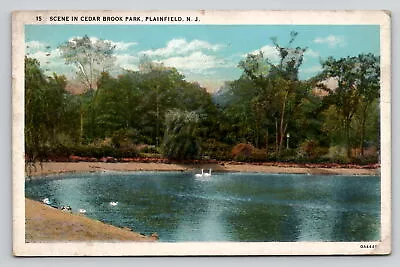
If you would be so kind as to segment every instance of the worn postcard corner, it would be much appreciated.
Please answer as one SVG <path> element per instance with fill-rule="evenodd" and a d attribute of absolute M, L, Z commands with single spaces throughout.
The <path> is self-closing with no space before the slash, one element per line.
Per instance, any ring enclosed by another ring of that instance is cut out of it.
<path fill-rule="evenodd" d="M 391 254 L 391 82 L 390 11 L 74 11 L 16 11 L 12 12 L 13 198 L 13 256 L 93 256 L 304 255 L 378 255 Z"/>

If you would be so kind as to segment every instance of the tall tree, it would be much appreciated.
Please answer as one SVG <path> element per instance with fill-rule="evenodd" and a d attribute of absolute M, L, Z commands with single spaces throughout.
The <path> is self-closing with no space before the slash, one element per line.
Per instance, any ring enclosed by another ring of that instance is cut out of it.
<path fill-rule="evenodd" d="M 360 100 L 356 85 L 357 78 L 356 75 L 356 61 L 355 57 L 350 57 L 342 58 L 337 60 L 332 57 L 330 57 L 322 63 L 323 68 L 322 79 L 334 78 L 337 82 L 337 88 L 324 88 L 329 91 L 329 96 L 325 99 L 335 106 L 338 113 L 341 117 L 344 127 L 344 134 L 346 142 L 347 156 L 349 159 L 351 156 L 350 132 L 352 119 L 358 108 L 358 105 Z"/>
<path fill-rule="evenodd" d="M 102 73 L 98 81 L 98 88 L 96 94 L 96 98 L 93 103 L 93 107 L 95 111 L 95 125 L 92 126 L 96 128 L 96 136 L 103 137 L 109 137 L 118 130 L 128 128 L 127 118 L 129 113 L 128 110 L 128 106 L 126 102 L 126 92 L 120 86 L 117 79 L 113 78 L 107 73 Z"/>
<path fill-rule="evenodd" d="M 115 61 L 114 51 L 116 46 L 110 42 L 105 40 L 91 39 L 86 35 L 83 37 L 76 37 L 60 45 L 59 48 L 61 55 L 64 59 L 66 64 L 76 66 L 78 77 L 87 90 L 95 89 L 96 83 L 101 73 L 111 70 Z"/>
<path fill-rule="evenodd" d="M 379 57 L 372 54 L 360 54 L 357 58 L 357 78 L 356 85 L 358 89 L 360 96 L 360 122 L 361 126 L 360 143 L 360 151 L 361 155 L 364 155 L 364 144 L 366 132 L 366 123 L 368 115 L 368 111 L 372 104 L 380 95 L 380 70 Z"/>
<path fill-rule="evenodd" d="M 48 134 L 44 119 L 46 118 L 45 95 L 45 88 L 47 85 L 46 78 L 40 68 L 40 64 L 38 60 L 25 57 L 25 152 L 28 162 L 34 162 L 41 159 L 44 150 L 44 146 L 48 138 Z"/>
<path fill-rule="evenodd" d="M 196 112 L 192 111 L 186 111 L 175 109 L 168 111 L 165 116 L 166 126 L 164 138 L 162 148 L 164 155 L 170 158 L 177 159 L 192 159 L 198 157 L 200 150 L 201 144 L 198 136 L 198 132 L 200 120 L 199 116 Z"/>
<path fill-rule="evenodd" d="M 239 65 L 243 70 L 245 75 L 253 82 L 255 86 L 259 88 L 260 96 L 255 101 L 255 107 L 259 108 L 263 107 L 266 117 L 271 128 L 275 128 L 275 134 L 276 140 L 275 145 L 278 158 L 282 149 L 282 145 L 286 136 L 291 114 L 295 112 L 300 104 L 303 97 L 307 94 L 309 87 L 307 84 L 298 80 L 298 72 L 303 60 L 304 53 L 307 48 L 290 48 L 297 35 L 296 31 L 290 33 L 290 41 L 286 47 L 280 46 L 276 38 L 271 38 L 279 55 L 280 59 L 278 64 L 274 64 L 267 58 L 265 58 L 262 52 L 247 55 L 246 59 L 240 62 Z"/>
<path fill-rule="evenodd" d="M 361 112 L 361 123 L 360 146 L 362 153 L 365 134 L 365 124 L 368 108 L 371 104 L 379 95 L 379 90 L 380 86 L 379 81 L 380 72 L 379 63 L 379 58 L 371 54 L 361 54 L 357 56 L 335 59 L 330 57 L 322 63 L 323 71 L 321 77 L 323 79 L 334 78 L 337 83 L 337 88 L 328 88 L 322 85 L 329 93 L 327 100 L 335 106 L 343 121 L 346 144 L 347 152 L 347 156 L 351 158 L 351 124 L 356 113 L 360 108 Z"/>
<path fill-rule="evenodd" d="M 25 150 L 28 162 L 40 161 L 48 156 L 53 148 L 64 141 L 62 136 L 74 139 L 75 133 L 73 125 L 68 124 L 77 117 L 76 108 L 70 94 L 65 91 L 66 78 L 55 74 L 51 77 L 46 77 L 40 67 L 39 61 L 26 57 L 25 60 Z"/>
<path fill-rule="evenodd" d="M 85 88 L 86 92 L 95 90 L 98 78 L 99 78 L 102 72 L 110 71 L 114 65 L 116 59 L 114 55 L 115 45 L 108 41 L 97 39 L 91 39 L 86 35 L 83 37 L 76 37 L 60 45 L 59 48 L 61 55 L 64 59 L 67 65 L 73 65 L 77 71 L 76 73 L 79 80 Z M 88 114 L 91 110 L 88 109 L 88 102 L 90 102 L 94 99 L 86 97 L 91 96 L 95 97 L 97 95 L 90 92 L 82 99 L 80 111 L 81 131 L 81 142 L 83 142 L 84 134 L 84 126 L 85 116 L 92 117 L 91 121 L 94 121 L 93 114 Z"/>

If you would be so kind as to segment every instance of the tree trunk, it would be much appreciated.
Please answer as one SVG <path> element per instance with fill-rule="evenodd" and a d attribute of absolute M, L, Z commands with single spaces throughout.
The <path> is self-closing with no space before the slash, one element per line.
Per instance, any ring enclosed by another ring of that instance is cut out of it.
<path fill-rule="evenodd" d="M 361 156 L 364 156 L 364 140 L 365 136 L 366 118 L 366 112 L 368 108 L 369 103 L 366 103 L 366 104 L 362 112 L 361 132 L 360 141 L 360 152 Z"/>
<path fill-rule="evenodd" d="M 266 131 L 266 154 L 268 158 L 268 128 Z"/>
<path fill-rule="evenodd" d="M 279 148 L 279 154 L 282 150 L 282 145 L 284 142 L 284 138 L 286 134 L 287 126 L 287 122 L 283 128 L 281 126 L 282 131 L 281 129 L 280 137 Z"/>
<path fill-rule="evenodd" d="M 350 119 L 346 118 L 345 123 L 345 131 L 346 139 L 347 155 L 348 159 L 352 158 L 351 157 L 351 153 L 350 136 L 350 121 L 351 123 Z"/>
<path fill-rule="evenodd" d="M 258 148 L 259 148 L 259 123 L 257 118 L 256 120 L 256 128 L 255 126 L 256 130 L 255 143 L 255 147 Z"/>
<path fill-rule="evenodd" d="M 279 148 L 278 143 L 278 137 L 279 139 L 278 134 L 278 121 L 276 117 L 275 121 L 276 135 L 275 151 L 277 158 L 278 156 L 278 146 Z"/>
<path fill-rule="evenodd" d="M 83 141 L 83 112 L 81 108 L 80 117 L 80 142 L 82 145 Z"/>
<path fill-rule="evenodd" d="M 159 90 L 158 92 L 159 88 L 160 87 L 156 86 L 156 147 L 159 147 Z"/>
<path fill-rule="evenodd" d="M 280 122 L 280 135 L 278 149 L 278 154 L 280 155 L 282 149 L 282 145 L 284 137 L 285 132 L 284 121 L 285 116 L 286 102 L 288 95 L 288 93 L 286 93 L 284 99 L 282 106 Z"/>

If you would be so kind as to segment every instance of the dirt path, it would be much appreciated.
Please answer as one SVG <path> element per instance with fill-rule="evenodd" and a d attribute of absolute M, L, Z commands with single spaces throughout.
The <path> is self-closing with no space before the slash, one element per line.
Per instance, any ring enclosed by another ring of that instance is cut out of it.
<path fill-rule="evenodd" d="M 87 218 L 83 215 L 70 214 L 56 209 L 36 201 L 25 199 L 25 234 L 26 242 L 77 241 L 116 241 L 154 241 L 158 238 L 144 236 L 126 229 L 120 228 L 102 223 L 102 222 Z"/>
<path fill-rule="evenodd" d="M 36 170 L 32 169 L 31 176 L 37 176 L 55 173 L 74 172 L 85 172 L 108 171 L 182 171 L 197 172 L 202 168 L 207 170 L 211 167 L 213 171 L 220 172 L 253 172 L 276 173 L 310 174 L 329 174 L 333 175 L 337 174 L 350 175 L 375 175 L 379 174 L 379 169 L 355 168 L 345 168 L 337 167 L 333 168 L 313 167 L 300 167 L 296 164 L 279 166 L 274 166 L 263 164 L 258 165 L 252 164 L 242 164 L 226 162 L 222 163 L 203 164 L 191 165 L 187 164 L 147 163 L 134 162 L 124 163 L 83 162 L 43 162 L 43 168 L 37 166 Z"/>

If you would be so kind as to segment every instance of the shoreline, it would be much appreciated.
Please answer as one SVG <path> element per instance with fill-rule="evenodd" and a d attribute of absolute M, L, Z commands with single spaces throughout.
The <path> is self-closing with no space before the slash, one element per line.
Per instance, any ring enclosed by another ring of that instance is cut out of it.
<path fill-rule="evenodd" d="M 147 236 L 134 232 L 132 229 L 116 227 L 79 214 L 65 212 L 44 204 L 40 202 L 25 198 L 25 241 L 28 243 L 61 241 L 65 242 L 88 241 L 100 241 L 119 242 L 123 241 L 148 242 L 153 242 L 158 240 L 157 236 Z"/>
<path fill-rule="evenodd" d="M 236 162 L 221 162 L 215 163 L 193 164 L 163 163 L 121 162 L 112 163 L 98 162 L 43 162 L 41 168 L 40 164 L 36 164 L 36 169 L 32 169 L 30 175 L 26 175 L 27 178 L 33 178 L 52 174 L 94 172 L 117 171 L 129 172 L 130 171 L 172 171 L 191 172 L 196 173 L 203 169 L 207 170 L 211 168 L 213 172 L 250 172 L 263 173 L 286 174 L 300 174 L 323 175 L 380 175 L 380 168 L 364 168 L 356 166 L 352 168 L 335 165 L 332 167 L 326 167 L 318 165 L 304 164 L 306 165 L 284 163 L 276 164 L 265 163 L 263 164 L 256 164 Z"/>

